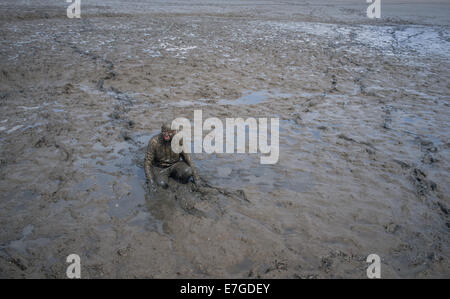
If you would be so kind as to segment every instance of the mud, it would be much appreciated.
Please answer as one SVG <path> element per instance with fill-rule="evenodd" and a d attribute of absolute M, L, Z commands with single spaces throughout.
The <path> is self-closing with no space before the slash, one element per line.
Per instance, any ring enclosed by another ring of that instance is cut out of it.
<path fill-rule="evenodd" d="M 366 1 L 288 1 L 241 1 L 208 1 L 138 1 L 82 1 L 81 19 L 67 19 L 65 1 L 3 1 L 0 8 L 0 277 L 65 278 L 68 254 L 80 254 L 83 278 L 343 278 L 366 278 L 367 256 L 376 252 L 382 259 L 382 278 L 448 278 L 450 273 L 449 154 L 449 4 L 416 1 L 406 4 L 383 1 L 382 20 L 369 20 L 365 15 Z M 146 185 L 143 164 L 146 145 L 164 121 L 178 117 L 193 119 L 193 109 L 203 109 L 203 117 L 280 117 L 280 159 L 276 165 L 261 165 L 257 154 L 193 154 L 199 173 L 206 183 L 199 191 L 171 181 L 170 189 L 150 193 Z"/>

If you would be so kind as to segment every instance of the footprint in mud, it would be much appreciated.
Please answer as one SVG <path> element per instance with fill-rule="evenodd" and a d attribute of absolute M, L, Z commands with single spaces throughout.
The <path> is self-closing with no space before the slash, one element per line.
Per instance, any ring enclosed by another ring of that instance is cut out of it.
<path fill-rule="evenodd" d="M 421 162 L 425 164 L 432 164 L 438 162 L 438 161 L 434 156 L 438 151 L 438 150 L 434 143 L 428 140 L 423 139 L 419 137 L 416 137 L 416 141 L 419 143 L 421 151 L 424 153 Z"/>
<path fill-rule="evenodd" d="M 419 137 L 417 137 L 416 140 L 420 143 L 421 151 L 424 152 L 435 153 L 438 151 L 436 145 L 435 147 L 434 143 L 428 140 L 425 140 Z"/>
<path fill-rule="evenodd" d="M 416 191 L 419 197 L 425 197 L 429 195 L 431 190 L 432 191 L 436 191 L 437 187 L 437 186 L 433 181 L 429 180 L 426 178 L 427 176 L 422 170 L 418 168 L 414 168 L 411 174 L 411 178 L 416 189 Z"/>

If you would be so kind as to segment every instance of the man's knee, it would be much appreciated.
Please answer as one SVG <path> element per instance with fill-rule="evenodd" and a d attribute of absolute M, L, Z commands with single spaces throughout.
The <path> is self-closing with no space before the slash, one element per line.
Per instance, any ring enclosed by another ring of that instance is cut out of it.
<path fill-rule="evenodd" d="M 191 167 L 186 165 L 186 166 L 181 169 L 179 175 L 178 175 L 180 180 L 184 182 L 187 182 L 193 174 L 192 168 Z"/>
<path fill-rule="evenodd" d="M 188 166 L 188 167 L 185 168 L 183 173 L 183 177 L 187 178 L 188 180 L 193 174 L 192 168 Z"/>
<path fill-rule="evenodd" d="M 168 187 L 168 185 L 167 181 L 163 180 L 165 179 L 159 178 L 157 180 L 157 184 L 161 187 L 165 189 L 169 188 Z"/>

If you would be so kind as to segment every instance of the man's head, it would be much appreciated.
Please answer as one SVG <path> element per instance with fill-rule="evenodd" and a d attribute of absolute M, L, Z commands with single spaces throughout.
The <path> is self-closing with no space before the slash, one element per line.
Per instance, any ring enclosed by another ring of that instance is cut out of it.
<path fill-rule="evenodd" d="M 165 142 L 170 142 L 175 134 L 176 134 L 176 130 L 172 130 L 170 124 L 166 123 L 163 123 L 161 127 L 161 133 L 162 137 Z"/>

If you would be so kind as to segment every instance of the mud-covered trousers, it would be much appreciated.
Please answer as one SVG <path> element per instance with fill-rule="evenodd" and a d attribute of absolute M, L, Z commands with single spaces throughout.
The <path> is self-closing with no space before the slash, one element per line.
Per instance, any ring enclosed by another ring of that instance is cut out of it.
<path fill-rule="evenodd" d="M 179 161 L 172 165 L 165 168 L 153 167 L 153 174 L 156 184 L 164 188 L 168 188 L 168 182 L 170 176 L 182 182 L 183 183 L 187 183 L 193 174 L 192 168 L 184 161 Z"/>

